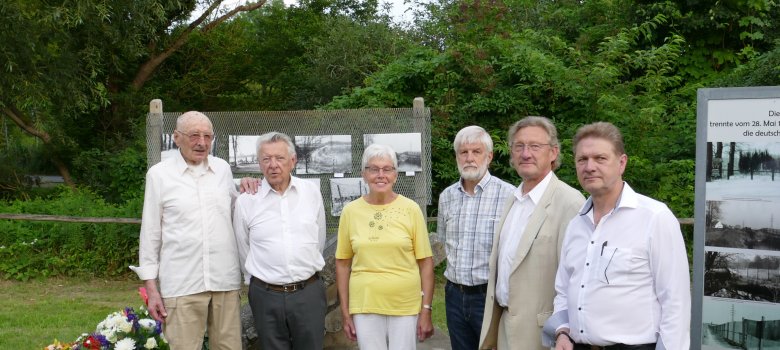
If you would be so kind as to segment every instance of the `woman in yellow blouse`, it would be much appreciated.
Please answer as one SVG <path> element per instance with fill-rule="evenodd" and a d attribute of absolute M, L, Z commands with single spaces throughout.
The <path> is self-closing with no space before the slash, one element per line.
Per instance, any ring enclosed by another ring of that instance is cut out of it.
<path fill-rule="evenodd" d="M 345 335 L 352 340 L 357 340 L 359 347 L 364 350 L 400 350 L 415 349 L 417 340 L 422 341 L 432 336 L 431 306 L 434 282 L 432 254 L 424 215 L 415 201 L 393 192 L 393 186 L 397 179 L 397 159 L 392 147 L 372 143 L 364 152 L 362 160 L 362 176 L 369 188 L 369 193 L 351 202 L 344 207 L 340 220 L 336 256 L 336 277 Z"/>

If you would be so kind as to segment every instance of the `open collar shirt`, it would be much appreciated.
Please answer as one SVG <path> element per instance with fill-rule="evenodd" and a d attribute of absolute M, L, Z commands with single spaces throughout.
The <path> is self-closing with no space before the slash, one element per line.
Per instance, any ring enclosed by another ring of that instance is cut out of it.
<path fill-rule="evenodd" d="M 499 238 L 498 247 L 496 290 L 495 294 L 497 303 L 502 306 L 508 306 L 510 289 L 510 278 L 519 243 L 524 233 L 526 227 L 532 214 L 547 188 L 552 178 L 553 173 L 551 170 L 536 186 L 525 194 L 522 193 L 523 183 L 514 190 L 513 194 L 514 198 L 509 211 L 502 226 Z"/>
<path fill-rule="evenodd" d="M 626 183 L 615 208 L 594 225 L 592 197 L 588 199 L 579 214 L 570 221 L 563 244 L 561 258 L 556 278 L 555 312 L 552 318 L 564 321 L 554 327 L 569 326 L 572 338 L 579 343 L 604 346 L 621 343 L 630 345 L 657 343 L 657 349 L 688 350 L 690 341 L 690 286 L 687 253 L 678 221 L 665 204 L 635 192 Z"/>
<path fill-rule="evenodd" d="M 176 155 L 151 167 L 147 173 L 146 178 L 139 251 L 139 266 L 130 266 L 142 280 L 158 279 L 162 297 L 174 297 L 194 294 L 206 291 L 227 291 L 240 289 L 240 273 L 236 243 L 232 227 L 231 207 L 237 194 L 230 167 L 224 160 L 211 156 L 207 158 L 202 166 L 188 166 L 181 154 Z"/>
<path fill-rule="evenodd" d="M 447 259 L 447 267 L 444 274 L 448 280 L 458 284 L 473 286 L 488 283 L 489 267 L 489 260 L 496 226 L 500 218 L 503 206 L 515 187 L 487 172 L 475 187 L 473 195 L 466 192 L 461 181 L 451 185 L 440 194 L 438 212 L 437 227 L 439 239 L 444 242 Z"/>
<path fill-rule="evenodd" d="M 258 193 L 254 195 L 242 194 L 237 201 L 233 221 L 241 264 L 246 284 L 252 275 L 267 283 L 280 285 L 303 281 L 322 269 L 325 263 L 322 254 L 326 238 L 326 222 L 323 201 L 319 188 L 313 183 L 293 176 L 287 189 L 282 194 L 274 190 L 264 178 Z"/>

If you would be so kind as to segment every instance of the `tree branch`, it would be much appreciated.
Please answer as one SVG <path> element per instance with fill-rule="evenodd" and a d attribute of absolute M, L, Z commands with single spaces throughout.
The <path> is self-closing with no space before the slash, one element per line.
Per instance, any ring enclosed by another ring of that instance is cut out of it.
<path fill-rule="evenodd" d="M 50 143 L 51 139 L 50 135 L 46 132 L 42 130 L 38 130 L 15 106 L 6 104 L 7 107 L 2 107 L 2 112 L 27 133 L 33 136 L 42 140 L 46 144 Z"/>
<path fill-rule="evenodd" d="M 1 112 L 7 116 L 24 131 L 34 137 L 41 139 L 45 147 L 49 148 L 53 147 L 51 136 L 45 131 L 37 129 L 24 114 L 19 111 L 13 104 L 6 103 L 5 106 L 0 109 Z M 50 159 L 57 169 L 66 184 L 71 187 L 76 187 L 70 174 L 67 166 L 56 154 L 56 152 L 52 152 Z"/>
<path fill-rule="evenodd" d="M 189 37 L 211 14 L 221 3 L 221 1 L 215 1 L 198 18 L 188 25 L 170 45 L 158 54 L 154 55 L 144 63 L 140 67 L 136 75 L 131 84 L 131 88 L 136 91 L 140 90 L 160 65 L 188 41 Z M 263 0 L 253 3 L 239 6 L 210 22 L 199 30 L 203 33 L 207 33 L 223 22 L 240 12 L 248 12 L 259 8 L 265 4 L 267 0 Z"/>

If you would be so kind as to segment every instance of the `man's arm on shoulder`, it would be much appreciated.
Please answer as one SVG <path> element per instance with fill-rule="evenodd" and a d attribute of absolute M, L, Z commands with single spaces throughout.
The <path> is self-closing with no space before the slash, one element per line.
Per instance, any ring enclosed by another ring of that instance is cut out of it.
<path fill-rule="evenodd" d="M 240 179 L 239 189 L 240 193 L 244 193 L 255 194 L 257 193 L 260 187 L 261 183 L 261 179 L 249 177 L 244 177 Z"/>
<path fill-rule="evenodd" d="M 246 205 L 243 196 L 236 200 L 236 205 L 233 214 L 233 228 L 236 241 L 240 267 L 244 278 L 244 283 L 248 285 L 250 278 L 245 266 L 249 250 L 249 231 L 247 223 L 247 219 L 244 214 L 245 210 L 244 205 Z"/>

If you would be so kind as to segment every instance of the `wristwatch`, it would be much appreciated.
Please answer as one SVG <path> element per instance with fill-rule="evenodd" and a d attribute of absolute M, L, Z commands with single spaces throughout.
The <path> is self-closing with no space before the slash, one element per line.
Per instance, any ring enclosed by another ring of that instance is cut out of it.
<path fill-rule="evenodd" d="M 432 306 L 427 304 L 423 304 L 422 307 L 422 308 L 427 309 L 431 311 L 432 311 Z"/>
<path fill-rule="evenodd" d="M 574 346 L 575 342 L 569 334 L 569 333 L 565 331 L 561 331 L 557 333 L 556 333 L 554 341 L 557 343 L 557 341 L 560 336 L 561 335 L 565 335 L 571 343 L 572 344 L 573 344 Z"/>

